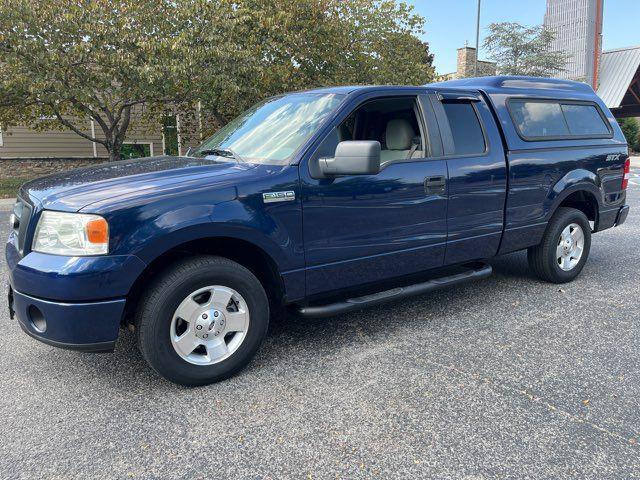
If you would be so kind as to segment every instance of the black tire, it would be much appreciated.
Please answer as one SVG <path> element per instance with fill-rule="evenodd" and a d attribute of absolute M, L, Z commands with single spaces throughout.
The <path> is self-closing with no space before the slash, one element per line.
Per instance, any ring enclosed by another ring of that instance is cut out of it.
<path fill-rule="evenodd" d="M 140 303 L 136 318 L 136 328 L 139 347 L 144 359 L 158 374 L 175 383 L 187 386 L 197 386 L 209 384 L 231 377 L 242 369 L 251 361 L 264 339 L 267 332 L 269 321 L 269 304 L 266 293 L 259 280 L 248 269 L 237 263 L 225 258 L 212 256 L 199 256 L 180 261 L 167 269 L 149 288 Z M 171 324 L 174 313 L 182 301 L 195 291 L 210 285 L 219 285 L 232 288 L 243 297 L 249 310 L 250 319 L 245 338 L 236 350 L 229 357 L 211 365 L 195 365 L 180 357 L 172 345 L 170 337 Z"/>
<path fill-rule="evenodd" d="M 591 229 L 588 219 L 582 211 L 573 208 L 561 207 L 554 214 L 550 221 L 540 244 L 528 249 L 528 260 L 530 268 L 540 279 L 554 283 L 565 283 L 571 281 L 580 274 L 588 258 L 591 242 Z M 582 255 L 576 265 L 570 270 L 564 270 L 560 267 L 556 257 L 556 250 L 563 230 L 572 223 L 579 225 L 583 230 L 584 238 L 584 245 Z"/>

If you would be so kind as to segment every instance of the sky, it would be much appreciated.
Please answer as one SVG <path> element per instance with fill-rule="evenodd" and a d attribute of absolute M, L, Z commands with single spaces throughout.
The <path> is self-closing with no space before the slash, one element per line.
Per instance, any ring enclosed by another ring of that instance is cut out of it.
<path fill-rule="evenodd" d="M 470 46 L 475 46 L 477 0 L 403 0 L 415 6 L 415 11 L 426 18 L 426 33 L 423 38 L 429 42 L 431 51 L 435 56 L 436 71 L 441 74 L 456 71 L 456 49 L 462 47 L 467 40 Z M 604 0 L 603 29 L 603 46 L 605 50 L 629 46 L 640 45 L 640 0 Z M 480 45 L 490 23 L 508 21 L 513 21 L 527 25 L 542 24 L 546 6 L 546 0 L 482 0 L 481 19 Z M 485 59 L 481 47 L 479 59 Z"/>

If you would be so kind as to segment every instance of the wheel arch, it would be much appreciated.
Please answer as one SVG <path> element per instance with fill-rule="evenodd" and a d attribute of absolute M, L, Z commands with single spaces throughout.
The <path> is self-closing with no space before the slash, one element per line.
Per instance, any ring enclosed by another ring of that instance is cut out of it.
<path fill-rule="evenodd" d="M 570 192 L 563 196 L 563 198 L 559 201 L 554 209 L 553 214 L 559 207 L 565 207 L 574 208 L 583 212 L 589 220 L 597 224 L 599 209 L 599 204 L 597 198 L 594 193 L 586 189 L 579 189 Z"/>
<path fill-rule="evenodd" d="M 555 185 L 550 196 L 552 202 L 547 214 L 546 221 L 549 221 L 559 207 L 568 207 L 577 209 L 583 212 L 591 222 L 592 220 L 597 227 L 599 214 L 602 203 L 602 193 L 598 185 L 597 177 L 593 173 L 588 171 L 576 170 L 567 175 Z"/>
<path fill-rule="evenodd" d="M 222 235 L 196 238 L 172 245 L 151 261 L 134 282 L 128 294 L 123 317 L 123 324 L 133 325 L 133 319 L 137 310 L 139 302 L 147 286 L 154 278 L 176 262 L 186 258 L 203 255 L 210 255 L 223 257 L 234 261 L 248 269 L 259 279 L 266 291 L 272 308 L 277 308 L 285 293 L 285 287 L 276 260 L 264 248 L 244 239 Z"/>

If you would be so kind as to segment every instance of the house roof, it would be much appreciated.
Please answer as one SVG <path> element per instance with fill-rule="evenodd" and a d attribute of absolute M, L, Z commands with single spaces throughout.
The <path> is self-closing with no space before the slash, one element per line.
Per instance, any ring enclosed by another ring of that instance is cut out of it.
<path fill-rule="evenodd" d="M 597 93 L 605 103 L 608 108 L 617 108 L 621 106 L 622 101 L 640 66 L 640 46 L 636 46 L 602 52 L 599 74 L 599 85 Z"/>

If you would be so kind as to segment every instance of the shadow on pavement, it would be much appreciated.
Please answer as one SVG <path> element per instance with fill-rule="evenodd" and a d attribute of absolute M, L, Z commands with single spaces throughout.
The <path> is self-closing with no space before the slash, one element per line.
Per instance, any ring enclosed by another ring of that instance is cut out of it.
<path fill-rule="evenodd" d="M 493 259 L 490 263 L 494 268 L 494 276 L 479 282 L 474 282 L 346 314 L 322 319 L 306 319 L 290 314 L 278 318 L 271 322 L 267 338 L 257 358 L 239 375 L 258 374 L 256 368 L 271 368 L 281 362 L 283 357 L 305 355 L 315 357 L 304 361 L 321 361 L 325 357 L 335 355 L 337 351 L 372 338 L 392 337 L 395 329 L 415 324 L 428 325 L 436 330 L 447 309 L 461 310 L 467 307 L 472 296 L 489 295 L 495 289 L 498 277 L 532 279 L 527 263 L 526 253 L 518 252 Z M 125 329 L 121 329 L 115 352 L 111 354 L 85 354 L 67 351 L 67 355 L 52 355 L 52 368 L 57 370 L 72 363 L 78 368 L 85 370 L 82 374 L 88 378 L 97 377 L 111 384 L 113 389 L 157 389 L 160 383 L 169 388 L 184 389 L 162 379 L 147 366 L 137 347 L 135 334 Z"/>

